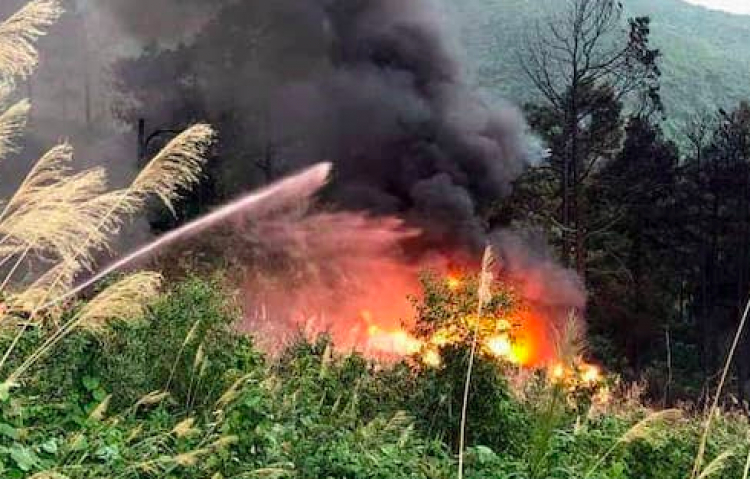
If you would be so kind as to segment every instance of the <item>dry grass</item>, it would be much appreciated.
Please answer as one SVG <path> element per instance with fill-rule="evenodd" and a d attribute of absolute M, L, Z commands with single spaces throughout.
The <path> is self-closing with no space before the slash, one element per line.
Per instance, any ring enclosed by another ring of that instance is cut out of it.
<path fill-rule="evenodd" d="M 585 334 L 580 322 L 577 317 L 575 311 L 570 311 L 566 320 L 560 329 L 555 331 L 554 344 L 556 357 L 559 361 L 567 366 L 573 366 L 576 362 L 585 352 Z"/>
<path fill-rule="evenodd" d="M 0 159 L 4 159 L 10 154 L 16 152 L 16 141 L 23 133 L 27 124 L 30 107 L 28 100 L 21 100 L 8 108 L 0 117 Z M 4 96 L 0 90 L 0 102 Z"/>
<path fill-rule="evenodd" d="M 78 274 L 95 266 L 94 254 L 107 248 L 125 220 L 140 211 L 151 196 L 157 196 L 170 210 L 180 193 L 198 182 L 208 149 L 215 136 L 210 126 L 201 124 L 190 128 L 172 141 L 156 156 L 127 189 L 109 192 L 105 170 L 99 167 L 76 173 L 72 168 L 73 148 L 67 142 L 54 147 L 38 161 L 0 212 L 0 266 L 6 266 L 7 273 L 0 287 L 7 304 L 3 314 L 12 314 L 21 309 L 31 314 L 19 330 L 0 361 L 0 369 L 5 365 L 28 325 L 37 321 L 39 312 L 58 306 L 68 295 Z M 125 278 L 102 292 L 82 309 L 76 316 L 54 331 L 41 347 L 24 361 L 9 377 L 5 384 L 12 384 L 39 359 L 48 353 L 66 335 L 80 327 L 101 332 L 109 319 L 131 318 L 142 313 L 142 305 L 158 292 L 160 277 L 153 273 L 140 273 Z M 32 0 L 18 12 L 0 24 L 0 103 L 11 93 L 15 80 L 31 75 L 39 59 L 35 43 L 62 13 L 60 0 Z M 0 115 L 0 159 L 15 151 L 17 139 L 25 128 L 30 105 L 24 100 L 11 106 Z M 14 280 L 17 273 L 29 276 L 26 266 L 31 264 L 54 265 L 32 282 Z"/>
<path fill-rule="evenodd" d="M 206 155 L 214 140 L 215 132 L 209 125 L 199 124 L 190 128 L 171 141 L 144 169 L 134 182 L 129 190 L 129 200 L 137 203 L 142 202 L 150 195 L 156 195 L 174 213 L 173 200 L 180 195 L 181 190 L 189 188 L 198 183 L 202 169 L 206 161 Z"/>
<path fill-rule="evenodd" d="M 92 266 L 94 250 L 107 245 L 110 238 L 109 231 L 97 227 L 111 206 L 103 200 L 107 185 L 105 171 L 99 167 L 83 172 L 59 177 L 53 181 L 42 185 L 31 183 L 11 200 L 0 222 L 0 236 L 5 255 L 24 255 L 24 253 L 35 253 L 39 256 L 53 262 L 59 261 L 76 262 L 84 266 Z M 81 246 L 83 238 L 89 238 L 89 249 Z M 56 149 L 56 154 L 65 154 L 66 149 Z"/>
<path fill-rule="evenodd" d="M 476 321 L 475 330 L 473 331 L 472 342 L 465 383 L 462 406 L 459 439 L 458 478 L 463 479 L 464 463 L 465 436 L 469 394 L 473 367 L 478 344 L 478 329 L 481 321 Z M 492 284 L 494 279 L 493 272 L 495 261 L 491 246 L 487 246 L 484 252 L 478 290 L 477 318 L 482 318 L 486 304 L 491 301 L 492 295 Z"/>
<path fill-rule="evenodd" d="M 38 62 L 38 54 L 35 43 L 41 36 L 45 35 L 47 27 L 55 23 L 63 12 L 60 2 L 56 0 L 33 0 L 15 14 L 0 24 L 0 81 L 9 82 L 16 77 L 26 77 L 32 73 Z"/>
<path fill-rule="evenodd" d="M 674 422 L 682 418 L 682 411 L 674 409 L 669 409 L 650 414 L 633 426 L 623 434 L 618 439 L 595 463 L 586 474 L 585 479 L 591 477 L 606 460 L 622 445 L 630 443 L 640 439 L 645 439 L 652 435 L 655 430 L 660 426 L 666 423 Z"/>
<path fill-rule="evenodd" d="M 34 282 L 17 293 L 12 295 L 8 299 L 9 303 L 13 309 L 24 311 L 32 311 L 50 296 L 58 296 L 62 295 L 71 288 L 76 276 L 80 270 L 80 265 L 75 262 L 61 262 L 49 270 Z"/>
<path fill-rule="evenodd" d="M 78 321 L 81 328 L 95 332 L 100 332 L 105 329 L 109 320 L 116 319 L 131 319 L 141 317 L 144 311 L 144 305 L 152 301 L 158 294 L 162 279 L 160 274 L 149 272 L 142 272 L 128 276 L 104 290 L 92 300 L 81 310 Z"/>

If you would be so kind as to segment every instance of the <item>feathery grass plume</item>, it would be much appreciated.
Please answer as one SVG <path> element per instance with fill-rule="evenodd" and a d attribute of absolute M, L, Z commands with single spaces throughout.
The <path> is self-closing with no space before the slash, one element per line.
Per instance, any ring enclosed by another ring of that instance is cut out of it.
<path fill-rule="evenodd" d="M 93 410 L 89 416 L 89 419 L 96 421 L 101 421 L 104 417 L 109 407 L 112 398 L 112 394 L 105 396 L 104 401 L 101 401 L 99 405 Z"/>
<path fill-rule="evenodd" d="M 698 479 L 705 479 L 711 477 L 725 469 L 729 460 L 736 455 L 736 451 L 732 450 L 729 450 L 724 452 L 718 456 L 712 461 L 707 465 L 698 477 Z"/>
<path fill-rule="evenodd" d="M 583 329 L 580 322 L 577 317 L 575 311 L 571 309 L 566 320 L 560 329 L 556 331 L 554 345 L 557 358 L 562 362 L 569 365 L 574 363 L 584 353 L 585 347 L 585 337 Z"/>
<path fill-rule="evenodd" d="M 618 439 L 595 463 L 589 470 L 583 479 L 588 479 L 614 452 L 620 446 L 641 439 L 646 439 L 655 431 L 653 426 L 676 421 L 682 418 L 682 412 L 678 409 L 667 409 L 649 415 L 637 423 L 622 435 Z"/>
<path fill-rule="evenodd" d="M 137 409 L 142 406 L 148 406 L 158 404 L 166 399 L 171 395 L 167 392 L 163 391 L 153 391 L 140 398 L 133 407 L 133 409 Z"/>
<path fill-rule="evenodd" d="M 17 293 L 13 293 L 8 297 L 8 302 L 12 309 L 16 309 L 29 312 L 34 310 L 50 296 L 63 296 L 72 286 L 76 275 L 80 272 L 81 268 L 77 262 L 63 261 L 51 268 L 33 283 Z"/>
<path fill-rule="evenodd" d="M 173 200 L 179 196 L 180 190 L 191 187 L 199 182 L 201 170 L 206 162 L 206 154 L 213 143 L 215 136 L 214 130 L 208 124 L 198 124 L 191 127 L 170 141 L 162 151 L 155 156 L 134 181 L 130 188 L 130 194 L 129 201 L 142 205 L 150 195 L 155 195 L 175 214 Z"/>
<path fill-rule="evenodd" d="M 469 395 L 473 366 L 476 354 L 478 342 L 478 330 L 485 307 L 492 297 L 492 291 L 491 289 L 494 278 L 492 269 L 495 261 L 492 247 L 488 245 L 485 249 L 482 262 L 482 266 L 478 288 L 477 320 L 475 326 L 472 337 L 472 342 L 465 383 L 462 406 L 459 439 L 459 450 L 458 479 L 463 479 L 465 435 Z"/>
<path fill-rule="evenodd" d="M 644 439 L 649 437 L 653 431 L 653 426 L 664 423 L 674 422 L 682 418 L 683 414 L 681 410 L 677 409 L 668 409 L 650 414 L 645 418 L 634 425 L 619 438 L 617 444 L 629 443 L 639 439 Z"/>
<path fill-rule="evenodd" d="M 74 150 L 70 143 L 64 142 L 50 149 L 37 161 L 6 205 L 0 217 L 1 220 L 10 213 L 27 208 L 34 204 L 33 200 L 37 199 L 43 192 L 45 188 L 63 180 L 70 171 Z"/>
<path fill-rule="evenodd" d="M 175 435 L 178 438 L 182 438 L 190 436 L 200 431 L 194 427 L 195 422 L 195 418 L 187 418 L 179 423 L 172 429 L 171 433 Z"/>
<path fill-rule="evenodd" d="M 204 343 L 201 343 L 198 348 L 196 352 L 193 364 L 193 369 L 198 371 L 200 367 L 203 363 L 205 359 Z"/>
<path fill-rule="evenodd" d="M 164 388 L 165 390 L 169 390 L 176 373 L 178 367 L 183 355 L 185 348 L 192 342 L 196 335 L 201 324 L 201 320 L 199 318 L 192 326 L 188 332 L 179 349 L 174 362 L 170 371 L 170 374 L 167 383 Z"/>
<path fill-rule="evenodd" d="M 45 29 L 55 23 L 62 14 L 63 10 L 58 0 L 33 0 L 12 16 L 0 24 L 0 79 L 9 81 L 16 77 L 25 77 L 32 73 L 38 62 L 38 53 L 34 44 L 38 38 L 46 34 Z"/>
<path fill-rule="evenodd" d="M 98 227 L 118 198 L 112 194 L 106 194 L 107 185 L 106 172 L 101 168 L 96 168 L 76 174 L 70 174 L 70 165 L 73 155 L 73 148 L 65 143 L 53 148 L 39 160 L 0 214 L 0 246 L 5 257 L 35 253 L 51 259 L 59 259 L 78 263 L 84 266 L 90 266 L 92 250 L 81 246 L 81 238 L 91 237 L 91 245 L 95 248 L 105 247 L 116 224 L 106 221 L 102 227 Z"/>
<path fill-rule="evenodd" d="M 161 275 L 153 272 L 140 272 L 128 276 L 102 291 L 81 310 L 79 318 L 76 320 L 81 328 L 95 332 L 101 332 L 106 326 L 109 319 L 131 319 L 139 317 L 143 314 L 145 306 L 158 294 L 162 280 Z"/>
<path fill-rule="evenodd" d="M 90 271 L 93 264 L 93 252 L 108 249 L 110 239 L 120 228 L 124 220 L 124 213 L 132 214 L 136 211 L 121 199 L 127 194 L 123 190 L 107 192 L 107 180 L 105 171 L 101 168 L 96 168 L 76 174 L 70 174 L 70 165 L 73 155 L 72 146 L 64 143 L 53 148 L 38 161 L 0 215 L 0 248 L 5 257 L 35 252 L 44 256 L 78 263 Z"/>
<path fill-rule="evenodd" d="M 0 220 L 0 238 L 6 250 L 10 250 L 21 259 L 31 253 L 52 260 L 75 262 L 90 270 L 93 265 L 93 254 L 98 249 L 106 248 L 110 237 L 106 229 L 97 228 L 97 224 L 110 207 L 105 198 L 100 198 L 106 188 L 106 175 L 103 169 L 98 168 L 67 177 L 28 197 L 29 203 L 25 203 Z M 81 238 L 90 238 L 89 248 L 82 248 Z"/>
<path fill-rule="evenodd" d="M 22 134 L 27 124 L 29 109 L 30 111 L 30 104 L 28 100 L 21 100 L 8 108 L 0 116 L 0 159 L 4 159 L 8 154 L 16 152 L 16 141 Z M 2 88 L 0 86 L 0 103 L 3 98 Z"/>
<path fill-rule="evenodd" d="M 479 302 L 478 309 L 478 315 L 480 317 L 485 306 L 492 298 L 491 288 L 494 277 L 492 269 L 493 269 L 495 261 L 492 249 L 489 245 L 484 252 L 480 277 L 480 281 L 478 289 L 478 298 Z"/>
<path fill-rule="evenodd" d="M 691 479 L 696 479 L 700 474 L 702 467 L 713 420 L 719 410 L 719 402 L 736 353 L 747 322 L 750 311 L 750 299 L 748 299 L 745 306 L 744 311 L 738 326 L 731 346 L 726 359 L 715 395 L 707 414 L 697 453 L 695 459 L 691 475 Z"/>

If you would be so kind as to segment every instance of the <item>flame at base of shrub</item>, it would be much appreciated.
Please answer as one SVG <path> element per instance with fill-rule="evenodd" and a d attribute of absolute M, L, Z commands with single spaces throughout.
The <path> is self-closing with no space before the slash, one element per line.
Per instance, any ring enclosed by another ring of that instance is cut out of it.
<path fill-rule="evenodd" d="M 512 319 L 496 321 L 495 330 L 490 334 L 479 333 L 477 337 L 478 350 L 486 356 L 526 368 L 537 368 L 549 363 L 553 358 L 550 352 L 553 349 L 547 336 L 543 320 L 530 313 L 523 313 Z M 421 340 L 401 329 L 386 330 L 372 322 L 371 312 L 365 311 L 361 314 L 370 325 L 368 329 L 368 338 L 364 351 L 376 355 L 380 353 L 386 356 L 419 356 L 425 364 L 437 367 L 441 363 L 439 350 L 445 347 L 471 341 L 466 332 L 476 330 L 476 318 L 470 316 L 462 319 L 462 323 L 438 329 L 429 339 Z"/>
<path fill-rule="evenodd" d="M 551 318 L 528 307 L 512 313 L 511 317 L 498 319 L 490 315 L 480 318 L 470 315 L 458 319 L 453 323 L 437 329 L 428 338 L 420 339 L 401 328 L 388 329 L 379 326 L 371 311 L 361 311 L 361 317 L 368 325 L 365 352 L 375 356 L 415 358 L 427 367 L 438 368 L 442 366 L 441 349 L 454 345 L 471 343 L 476 335 L 477 351 L 486 357 L 525 369 L 545 370 L 548 380 L 569 390 L 592 389 L 606 396 L 603 375 L 599 367 L 588 363 L 579 355 L 572 358 L 562 359 L 555 354 L 556 347 L 549 335 Z M 444 281 L 449 290 L 457 290 L 463 286 L 461 280 L 449 275 Z"/>

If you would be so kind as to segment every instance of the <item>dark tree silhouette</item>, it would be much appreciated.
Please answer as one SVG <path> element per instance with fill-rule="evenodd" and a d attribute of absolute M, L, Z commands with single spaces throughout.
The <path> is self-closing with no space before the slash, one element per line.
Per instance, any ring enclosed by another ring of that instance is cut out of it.
<path fill-rule="evenodd" d="M 584 191 L 583 185 L 599 160 L 610 155 L 604 146 L 615 142 L 600 141 L 603 125 L 598 123 L 596 115 L 601 112 L 603 102 L 618 104 L 627 99 L 636 100 L 633 104 L 639 115 L 662 109 L 658 93 L 660 72 L 657 63 L 659 51 L 649 46 L 649 18 L 643 17 L 628 20 L 629 29 L 625 28 L 621 3 L 610 0 L 566 0 L 568 6 L 561 15 L 554 16 L 538 26 L 527 42 L 526 53 L 522 56 L 521 63 L 528 77 L 545 100 L 542 107 L 552 116 L 556 139 L 552 146 L 554 171 L 559 178 L 561 199 L 560 210 L 557 215 L 562 242 L 562 259 L 566 264 L 573 265 L 582 277 L 586 272 L 586 254 L 587 216 L 581 201 Z"/>

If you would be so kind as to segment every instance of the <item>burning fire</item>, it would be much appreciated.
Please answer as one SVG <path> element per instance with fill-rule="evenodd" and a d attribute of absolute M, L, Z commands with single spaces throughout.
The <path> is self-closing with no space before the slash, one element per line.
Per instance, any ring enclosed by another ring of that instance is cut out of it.
<path fill-rule="evenodd" d="M 548 355 L 544 352 L 550 350 L 544 331 L 543 321 L 528 312 L 524 313 L 519 312 L 509 319 L 489 317 L 477 318 L 470 314 L 456 323 L 437 329 L 428 339 L 420 339 L 408 333 L 402 328 L 383 328 L 369 309 L 359 313 L 361 318 L 367 325 L 367 351 L 378 352 L 399 356 L 419 356 L 424 364 L 434 367 L 441 366 L 440 349 L 447 346 L 458 344 L 467 340 L 469 332 L 481 329 L 482 333 L 478 337 L 480 351 L 490 357 L 524 367 L 535 367 L 544 363 Z M 465 283 L 456 275 L 449 275 L 445 280 L 445 284 L 451 292 L 459 291 Z"/>
<path fill-rule="evenodd" d="M 463 318 L 455 324 L 449 325 L 436 330 L 427 339 L 421 339 L 406 332 L 404 328 L 385 328 L 379 325 L 371 311 L 365 310 L 360 312 L 362 320 L 367 324 L 367 350 L 371 352 L 379 352 L 398 357 L 417 357 L 425 366 L 439 368 L 442 364 L 440 348 L 465 342 L 469 339 L 466 332 L 480 331 L 477 337 L 479 350 L 483 354 L 498 361 L 506 362 L 524 368 L 546 368 L 548 376 L 552 382 L 562 384 L 568 387 L 597 387 L 603 383 L 603 375 L 598 367 L 587 363 L 581 358 L 576 358 L 572 364 L 566 364 L 555 358 L 545 322 L 545 317 L 530 310 L 515 311 L 512 318 L 498 319 L 493 317 L 477 318 L 472 315 Z M 465 284 L 458 276 L 450 275 L 445 278 L 445 284 L 452 293 L 459 290 Z"/>

